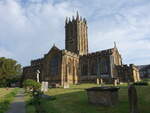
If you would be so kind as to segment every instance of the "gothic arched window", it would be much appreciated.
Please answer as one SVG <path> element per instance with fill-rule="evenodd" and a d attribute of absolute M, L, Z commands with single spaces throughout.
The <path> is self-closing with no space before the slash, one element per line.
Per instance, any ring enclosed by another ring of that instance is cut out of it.
<path fill-rule="evenodd" d="M 58 70 L 59 60 L 59 56 L 55 55 L 57 56 L 53 56 L 50 62 L 50 74 L 53 75 L 57 75 L 58 74 Z"/>
<path fill-rule="evenodd" d="M 87 64 L 83 64 L 81 69 L 82 71 L 82 75 L 87 75 L 88 73 L 88 69 Z"/>
<path fill-rule="evenodd" d="M 101 73 L 105 74 L 108 73 L 108 65 L 106 59 L 101 59 L 100 66 L 100 73 Z"/>
<path fill-rule="evenodd" d="M 93 75 L 97 75 L 97 66 L 96 62 L 93 62 L 91 65 L 91 74 Z"/>

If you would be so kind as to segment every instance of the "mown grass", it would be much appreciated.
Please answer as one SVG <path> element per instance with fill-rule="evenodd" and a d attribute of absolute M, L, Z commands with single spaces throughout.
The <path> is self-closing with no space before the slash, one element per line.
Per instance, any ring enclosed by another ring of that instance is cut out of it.
<path fill-rule="evenodd" d="M 18 88 L 0 88 L 0 113 L 4 113 L 9 107 L 10 102 L 12 101 L 18 90 Z"/>
<path fill-rule="evenodd" d="M 127 90 L 127 85 L 122 85 L 120 86 L 119 95 L 119 100 L 120 100 L 119 104 L 113 107 L 105 107 L 92 105 L 88 103 L 88 100 L 87 95 L 85 89 L 86 88 L 98 86 L 99 85 L 93 84 L 82 84 L 80 85 L 74 85 L 70 87 L 72 88 L 67 89 L 59 88 L 49 89 L 49 90 L 46 94 L 51 96 L 55 96 L 56 98 L 55 100 L 51 100 L 45 99 L 42 100 L 42 109 L 43 107 L 46 111 L 46 113 L 129 113 L 128 95 Z M 150 86 L 136 86 L 137 89 L 140 113 L 149 113 L 150 111 Z M 35 109 L 34 106 L 30 105 L 27 105 L 27 113 L 35 113 Z"/>

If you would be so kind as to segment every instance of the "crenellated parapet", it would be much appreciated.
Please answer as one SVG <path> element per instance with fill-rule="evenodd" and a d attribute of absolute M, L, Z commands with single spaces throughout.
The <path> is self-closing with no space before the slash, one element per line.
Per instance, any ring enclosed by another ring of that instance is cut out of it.
<path fill-rule="evenodd" d="M 108 49 L 104 50 L 91 53 L 89 53 L 86 55 L 81 56 L 81 58 L 84 57 L 82 58 L 89 57 L 87 58 L 94 57 L 98 57 L 105 56 L 109 56 L 113 54 L 114 50 L 114 48 L 110 48 L 112 49 Z"/>
<path fill-rule="evenodd" d="M 86 25 L 87 24 L 87 20 L 86 19 L 81 17 L 81 15 L 80 17 L 78 11 L 76 17 L 72 16 L 72 18 L 68 17 L 66 17 L 65 24 L 65 26 L 69 24 L 76 23 L 82 23 Z"/>
<path fill-rule="evenodd" d="M 31 60 L 31 66 L 42 65 L 43 61 L 43 58 L 38 58 L 40 59 Z"/>
<path fill-rule="evenodd" d="M 65 49 L 69 51 L 73 52 L 77 54 L 82 55 L 88 54 L 88 42 L 87 23 L 86 19 L 79 16 L 78 12 L 77 11 L 77 15 L 75 18 L 73 15 L 72 19 L 67 17 L 65 23 L 65 44 L 66 42 L 65 47 Z"/>

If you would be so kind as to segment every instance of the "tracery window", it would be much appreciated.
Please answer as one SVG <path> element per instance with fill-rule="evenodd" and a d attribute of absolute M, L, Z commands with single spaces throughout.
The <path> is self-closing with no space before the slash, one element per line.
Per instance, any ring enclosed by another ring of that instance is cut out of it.
<path fill-rule="evenodd" d="M 57 75 L 58 74 L 58 70 L 59 60 L 59 56 L 55 55 L 57 56 L 53 56 L 50 62 L 50 71 L 51 75 Z"/>
<path fill-rule="evenodd" d="M 93 75 L 97 75 L 97 63 L 95 62 L 94 61 L 91 65 L 91 74 Z"/>
<path fill-rule="evenodd" d="M 83 64 L 82 67 L 82 75 L 87 75 L 88 73 L 88 68 L 87 64 Z"/>
<path fill-rule="evenodd" d="M 104 74 L 108 73 L 108 67 L 106 59 L 101 59 L 100 64 L 100 73 Z"/>

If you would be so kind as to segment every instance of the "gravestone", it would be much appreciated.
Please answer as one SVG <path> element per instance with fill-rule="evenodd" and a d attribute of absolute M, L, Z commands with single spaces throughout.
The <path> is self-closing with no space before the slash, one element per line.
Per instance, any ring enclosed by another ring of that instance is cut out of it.
<path fill-rule="evenodd" d="M 63 86 L 63 88 L 66 88 L 64 89 L 69 88 L 69 83 L 65 82 Z"/>
<path fill-rule="evenodd" d="M 57 83 L 52 83 L 51 86 L 53 88 L 59 88 L 61 86 Z"/>
<path fill-rule="evenodd" d="M 113 106 L 117 104 L 118 104 L 119 100 L 119 96 L 118 93 L 119 87 L 111 87 L 106 86 L 102 87 L 94 87 L 86 89 L 89 103 L 96 105 L 105 106 Z"/>
<path fill-rule="evenodd" d="M 39 82 L 40 71 L 38 70 L 36 71 L 37 77 L 37 82 Z"/>
<path fill-rule="evenodd" d="M 45 81 L 42 82 L 41 91 L 45 92 L 48 91 L 48 82 L 43 82 Z"/>
<path fill-rule="evenodd" d="M 100 80 L 101 79 L 97 78 L 96 81 L 96 82 L 99 86 L 100 83 Z"/>
<path fill-rule="evenodd" d="M 128 90 L 128 97 L 129 101 L 130 113 L 139 113 L 138 104 L 138 100 L 137 93 L 136 89 L 134 85 L 129 85 Z"/>
<path fill-rule="evenodd" d="M 113 79 L 113 85 L 116 86 L 117 86 L 118 80 L 117 79 Z"/>
<path fill-rule="evenodd" d="M 99 81 L 101 85 L 102 87 L 104 83 L 103 84 L 103 79 L 101 77 Z"/>

